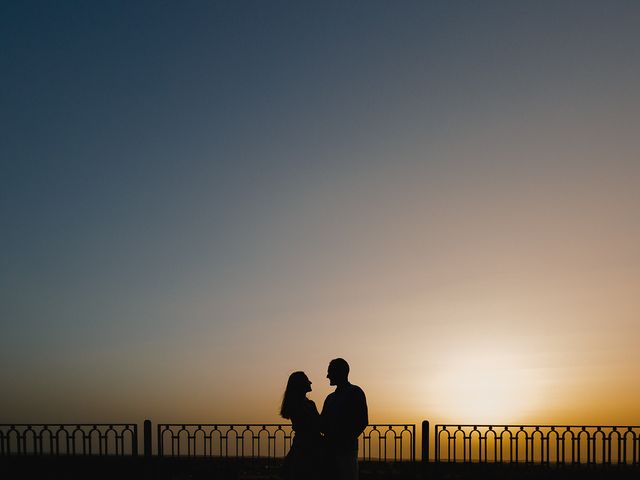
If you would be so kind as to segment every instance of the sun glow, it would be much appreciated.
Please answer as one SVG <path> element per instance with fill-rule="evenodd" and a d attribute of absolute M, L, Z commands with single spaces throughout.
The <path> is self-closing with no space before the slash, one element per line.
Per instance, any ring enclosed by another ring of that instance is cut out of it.
<path fill-rule="evenodd" d="M 540 403 L 539 382 L 535 369 L 528 368 L 522 357 L 514 352 L 496 351 L 476 351 L 453 359 L 446 368 L 442 368 L 434 380 L 433 386 L 438 398 L 438 408 L 442 413 L 442 417 L 454 422 L 467 423 L 501 423 L 524 422 L 533 415 Z"/>

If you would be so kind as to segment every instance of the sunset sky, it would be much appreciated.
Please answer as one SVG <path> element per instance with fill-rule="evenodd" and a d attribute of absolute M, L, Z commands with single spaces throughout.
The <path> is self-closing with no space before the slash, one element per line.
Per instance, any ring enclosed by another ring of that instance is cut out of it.
<path fill-rule="evenodd" d="M 320 406 L 331 389 L 325 376 L 328 362 L 339 355 L 351 363 L 351 380 L 366 391 L 372 422 L 462 422 L 640 424 L 640 1 L 535 1 L 290 1 L 83 1 L 1 2 L 0 19 L 0 422 L 168 421 L 230 422 L 275 421 L 288 374 L 303 369 L 314 383 L 310 397 Z"/>

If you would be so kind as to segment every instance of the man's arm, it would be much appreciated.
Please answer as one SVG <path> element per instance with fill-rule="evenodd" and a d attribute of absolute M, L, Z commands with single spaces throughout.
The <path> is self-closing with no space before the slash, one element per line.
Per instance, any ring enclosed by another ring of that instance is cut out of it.
<path fill-rule="evenodd" d="M 366 397 L 363 391 L 359 389 L 357 402 L 357 415 L 358 421 L 357 426 L 358 430 L 357 437 L 362 433 L 369 423 L 368 414 L 368 407 L 366 401 Z"/>
<path fill-rule="evenodd" d="M 369 422 L 368 415 L 368 409 L 364 392 L 359 387 L 353 388 L 350 413 L 351 421 L 349 422 L 352 435 L 357 438 L 365 429 Z"/>

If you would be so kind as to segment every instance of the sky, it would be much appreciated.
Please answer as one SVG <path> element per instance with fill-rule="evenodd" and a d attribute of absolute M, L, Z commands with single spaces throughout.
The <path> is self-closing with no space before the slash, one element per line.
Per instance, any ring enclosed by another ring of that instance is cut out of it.
<path fill-rule="evenodd" d="M 325 378 L 328 361 L 341 356 L 351 364 L 351 381 L 365 389 L 371 422 L 640 424 L 640 214 L 640 2 L 595 1 L 386 1 L 221 1 L 1 2 L 0 20 L 0 422 L 276 422 L 287 376 L 303 369 L 314 383 L 310 396 L 320 408 L 331 388 Z"/>

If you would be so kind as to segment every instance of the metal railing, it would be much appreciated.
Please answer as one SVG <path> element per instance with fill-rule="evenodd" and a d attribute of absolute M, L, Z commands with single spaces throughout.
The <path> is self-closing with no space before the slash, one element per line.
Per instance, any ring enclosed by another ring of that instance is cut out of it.
<path fill-rule="evenodd" d="M 204 456 L 245 458 L 250 457 L 260 457 L 275 458 L 285 456 L 291 446 L 293 434 L 291 425 L 287 424 L 157 424 L 157 456 Z"/>
<path fill-rule="evenodd" d="M 0 455 L 138 455 L 138 432 L 136 424 L 96 424 L 0 424 Z"/>
<path fill-rule="evenodd" d="M 295 436 L 290 424 L 194 424 L 180 423 L 168 424 L 157 424 L 157 455 L 162 456 L 206 456 L 232 458 L 280 458 L 286 456 Z M 358 438 L 360 459 L 370 461 L 415 461 L 415 424 L 372 424 L 367 426 L 362 435 Z"/>
<path fill-rule="evenodd" d="M 210 424 L 164 423 L 156 425 L 155 434 L 151 421 L 145 420 L 140 438 L 136 423 L 50 424 L 0 424 L 0 456 L 43 455 L 66 456 L 137 456 L 140 445 L 145 456 L 279 459 L 287 455 L 295 436 L 290 424 Z M 436 424 L 433 430 L 433 446 L 429 422 L 425 420 L 422 424 L 420 452 L 422 461 L 472 463 L 608 464 L 640 465 L 640 426 L 522 425 L 486 425 Z M 368 461 L 396 462 L 401 461 L 412 462 L 416 460 L 416 424 L 369 424 L 358 439 L 360 460 Z"/>
<path fill-rule="evenodd" d="M 359 447 L 360 459 L 368 461 L 415 461 L 416 457 L 416 424 L 373 424 L 368 426 L 359 438 Z"/>
<path fill-rule="evenodd" d="M 638 465 L 640 461 L 640 426 L 591 426 L 569 425 L 475 425 L 437 424 L 435 428 L 435 462 L 468 462 L 571 464 L 629 464 Z"/>

